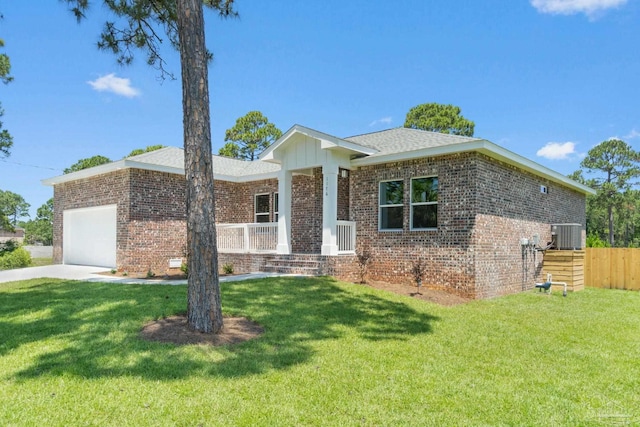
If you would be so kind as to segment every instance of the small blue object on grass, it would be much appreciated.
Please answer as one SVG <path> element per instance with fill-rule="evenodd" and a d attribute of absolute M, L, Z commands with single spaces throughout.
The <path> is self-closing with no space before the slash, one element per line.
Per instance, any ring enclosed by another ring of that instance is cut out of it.
<path fill-rule="evenodd" d="M 548 281 L 547 282 L 541 283 L 537 283 L 535 284 L 535 288 L 537 288 L 542 292 L 543 288 L 545 292 L 549 292 L 552 284 L 552 282 Z"/>

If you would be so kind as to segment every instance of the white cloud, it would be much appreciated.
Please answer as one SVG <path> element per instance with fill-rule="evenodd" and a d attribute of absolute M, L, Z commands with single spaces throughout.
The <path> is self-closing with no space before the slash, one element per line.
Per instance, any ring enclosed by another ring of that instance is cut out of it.
<path fill-rule="evenodd" d="M 542 13 L 569 15 L 579 13 L 583 13 L 591 17 L 595 14 L 611 8 L 615 8 L 626 4 L 628 0 L 529 0 L 532 6 Z"/>
<path fill-rule="evenodd" d="M 87 83 L 92 86 L 93 89 L 100 92 L 111 92 L 128 98 L 132 98 L 140 95 L 140 91 L 132 86 L 130 79 L 117 77 L 114 72 L 113 73 L 100 77 L 93 81 L 88 81 Z"/>
<path fill-rule="evenodd" d="M 625 136 L 625 139 L 632 139 L 640 137 L 640 131 L 639 131 L 634 128 L 634 129 L 631 130 L 628 135 Z"/>
<path fill-rule="evenodd" d="M 575 143 L 571 142 L 560 143 L 554 142 L 549 142 L 543 147 L 537 151 L 536 156 L 543 157 L 552 160 L 558 160 L 565 159 L 571 154 L 575 154 Z"/>
<path fill-rule="evenodd" d="M 388 116 L 389 117 L 384 117 L 380 119 L 375 120 L 369 124 L 370 127 L 374 126 L 378 124 L 390 125 L 393 122 L 392 117 Z"/>

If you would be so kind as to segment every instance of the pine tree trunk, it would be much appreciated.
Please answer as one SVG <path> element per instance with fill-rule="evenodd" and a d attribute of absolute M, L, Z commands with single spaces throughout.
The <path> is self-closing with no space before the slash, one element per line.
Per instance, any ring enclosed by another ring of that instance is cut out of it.
<path fill-rule="evenodd" d="M 202 0 L 177 0 L 177 17 L 182 75 L 184 144 L 185 156 L 187 223 L 188 272 L 188 327 L 201 332 L 220 332 L 223 326 L 218 271 L 218 262 L 214 210 L 214 185 L 212 165 L 207 60 L 204 33 L 204 25 Z"/>
<path fill-rule="evenodd" d="M 608 231 L 609 243 L 610 247 L 614 247 L 614 221 L 613 206 L 609 203 L 608 210 Z"/>

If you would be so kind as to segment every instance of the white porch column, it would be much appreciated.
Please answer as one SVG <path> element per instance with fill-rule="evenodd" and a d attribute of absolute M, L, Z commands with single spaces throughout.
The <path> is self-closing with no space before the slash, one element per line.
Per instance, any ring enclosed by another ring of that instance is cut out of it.
<path fill-rule="evenodd" d="M 291 254 L 291 204 L 292 182 L 292 172 L 282 168 L 278 175 L 278 195 L 279 199 L 278 214 L 278 242 L 276 250 L 278 254 Z"/>
<path fill-rule="evenodd" d="M 323 177 L 323 223 L 322 240 L 321 255 L 338 255 L 337 235 L 337 211 L 338 189 L 338 164 L 332 164 L 330 165 L 323 165 L 322 169 Z"/>

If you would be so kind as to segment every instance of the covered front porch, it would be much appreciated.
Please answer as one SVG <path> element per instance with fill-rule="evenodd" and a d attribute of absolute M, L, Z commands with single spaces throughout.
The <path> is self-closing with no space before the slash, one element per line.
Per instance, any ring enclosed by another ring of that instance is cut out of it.
<path fill-rule="evenodd" d="M 272 222 L 268 223 L 216 224 L 217 246 L 219 253 L 235 253 L 274 254 L 278 253 L 279 222 Z M 354 254 L 356 246 L 356 223 L 352 221 L 337 220 L 334 231 L 336 244 L 337 248 L 336 255 L 349 254 Z"/>
<path fill-rule="evenodd" d="M 296 125 L 288 131 L 275 143 L 262 153 L 260 157 L 262 161 L 278 164 L 280 168 L 277 178 L 278 184 L 277 214 L 276 221 L 268 226 L 247 226 L 247 242 L 243 245 L 250 250 L 262 250 L 266 247 L 262 235 L 269 234 L 268 243 L 269 250 L 281 255 L 297 253 L 318 254 L 325 256 L 332 256 L 344 254 L 354 254 L 356 247 L 356 223 L 351 221 L 349 201 L 351 161 L 352 157 L 371 154 L 377 151 L 311 129 Z M 260 231 L 254 233 L 253 228 Z"/>

